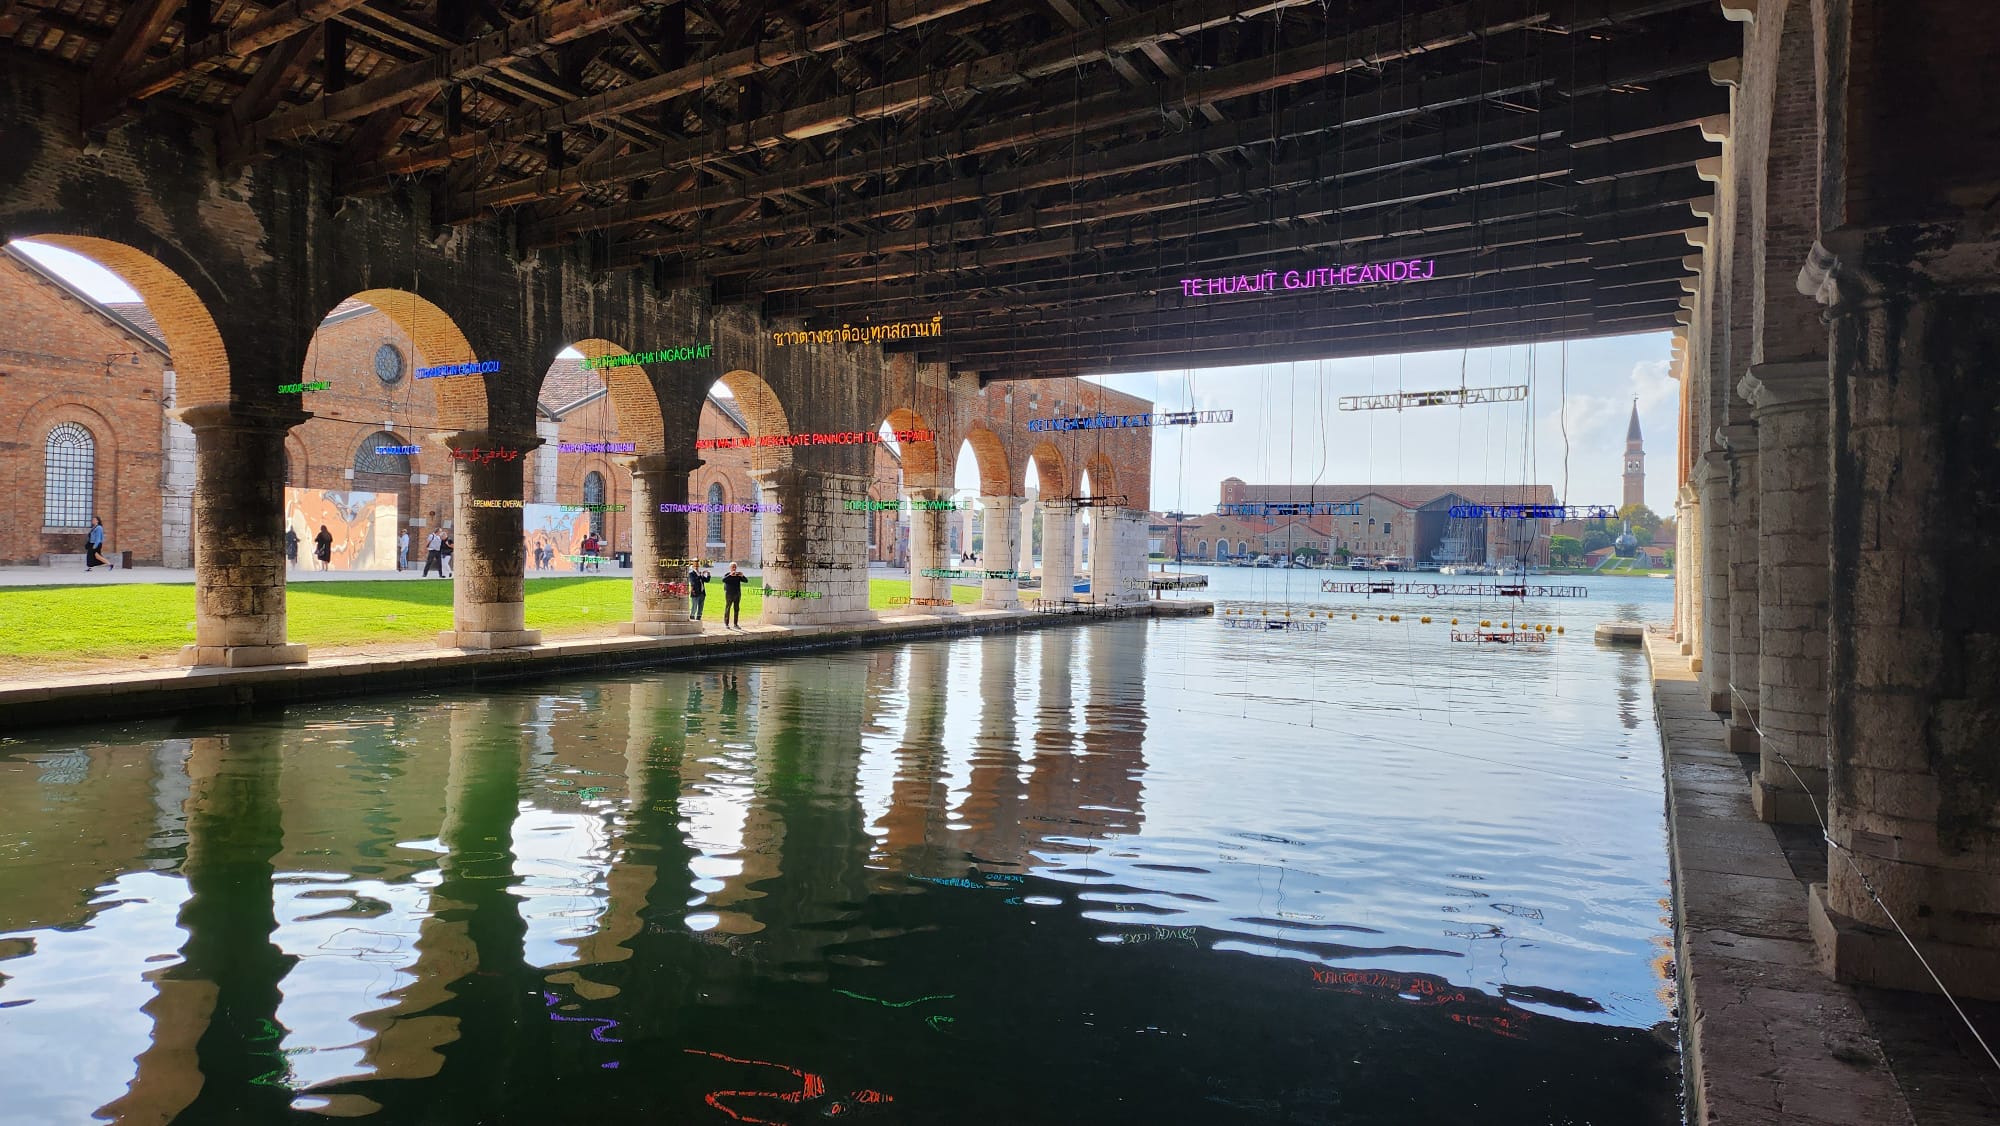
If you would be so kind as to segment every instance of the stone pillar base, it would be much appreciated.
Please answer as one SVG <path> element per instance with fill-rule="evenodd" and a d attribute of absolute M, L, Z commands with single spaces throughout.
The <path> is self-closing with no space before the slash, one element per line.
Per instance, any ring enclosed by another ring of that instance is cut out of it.
<path fill-rule="evenodd" d="M 1760 820 L 1767 823 L 1798 824 L 1817 824 L 1819 819 L 1815 812 L 1814 799 L 1822 809 L 1826 806 L 1825 794 L 1812 794 L 1795 786 L 1778 785 L 1761 778 L 1753 780 L 1752 795 L 1753 806 Z"/>
<path fill-rule="evenodd" d="M 1755 728 L 1748 726 L 1740 726 L 1733 723 L 1727 726 L 1726 737 L 1726 745 L 1731 752 L 1747 755 L 1759 755 L 1761 751 L 1761 740 Z"/>
<path fill-rule="evenodd" d="M 1731 713 L 1731 703 L 1728 691 L 1725 687 L 1722 691 L 1710 691 L 1708 698 L 1708 710 L 1724 715 Z"/>
<path fill-rule="evenodd" d="M 1840 982 L 1936 994 L 1937 987 L 1902 937 L 1893 930 L 1873 926 L 1834 911 L 1826 902 L 1827 885 L 1814 883 L 1809 891 L 1808 914 L 1821 971 Z M 1955 996 L 2000 1001 L 2000 949 L 1965 946 L 1918 938 L 1914 939 L 1923 956 Z M 1832 864 L 1847 863 L 1843 858 L 1832 857 Z"/>
<path fill-rule="evenodd" d="M 619 635 L 661 637 L 700 635 L 703 631 L 702 622 L 681 617 L 676 620 L 620 623 L 617 628 Z"/>
<path fill-rule="evenodd" d="M 178 665 L 185 666 L 251 667 L 301 663 L 307 662 L 307 645 L 299 643 L 277 645 L 254 645 L 218 646 L 194 644 L 183 646 L 178 657 Z"/>
<path fill-rule="evenodd" d="M 1690 671 L 1696 673 L 1701 672 L 1703 667 L 1703 658 L 1698 655 L 1690 655 Z"/>
<path fill-rule="evenodd" d="M 534 646 L 541 644 L 541 632 L 537 630 L 513 630 L 509 631 L 442 631 L 438 634 L 436 644 L 438 648 L 454 648 L 484 650 Z"/>

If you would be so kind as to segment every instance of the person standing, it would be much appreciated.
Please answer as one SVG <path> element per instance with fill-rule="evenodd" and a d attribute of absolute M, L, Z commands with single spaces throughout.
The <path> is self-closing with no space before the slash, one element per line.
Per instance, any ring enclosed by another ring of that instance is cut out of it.
<path fill-rule="evenodd" d="M 433 568 L 437 569 L 442 576 L 443 571 L 442 553 L 443 539 L 439 531 L 433 530 L 428 537 L 426 545 L 427 556 L 421 577 L 429 577 Z"/>
<path fill-rule="evenodd" d="M 288 525 L 284 537 L 284 550 L 289 567 L 295 567 L 298 561 L 298 550 L 300 542 L 295 530 Z"/>
<path fill-rule="evenodd" d="M 687 579 L 691 620 L 701 620 L 703 616 L 705 597 L 705 587 L 711 576 L 709 572 L 701 569 L 699 564 L 690 564 Z"/>
<path fill-rule="evenodd" d="M 443 577 L 452 578 L 452 567 L 455 544 L 452 534 L 448 531 L 443 536 L 441 547 L 441 568 Z"/>
<path fill-rule="evenodd" d="M 100 518 L 94 515 L 91 528 L 87 538 L 86 571 L 91 571 L 95 566 L 102 565 L 115 569 L 103 556 L 102 552 L 106 536 L 106 531 Z"/>
<path fill-rule="evenodd" d="M 408 557 L 409 547 L 409 534 L 407 528 L 399 533 L 398 550 L 396 561 L 396 569 L 399 573 L 405 569 L 405 562 Z"/>
<path fill-rule="evenodd" d="M 742 590 L 748 578 L 733 561 L 722 579 L 725 595 L 724 620 L 725 627 L 740 629 L 740 619 Z"/>
<path fill-rule="evenodd" d="M 315 558 L 318 563 L 318 569 L 323 572 L 329 570 L 333 538 L 327 526 L 323 524 L 314 539 L 315 546 L 314 553 Z"/>

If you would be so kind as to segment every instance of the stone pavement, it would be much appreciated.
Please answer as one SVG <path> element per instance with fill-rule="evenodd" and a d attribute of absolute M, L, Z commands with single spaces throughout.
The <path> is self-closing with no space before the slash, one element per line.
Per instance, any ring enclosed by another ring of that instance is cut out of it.
<path fill-rule="evenodd" d="M 1841 985 L 1822 974 L 1807 920 L 1807 885 L 1824 877 L 1825 851 L 1816 829 L 1776 828 L 1758 820 L 1750 800 L 1757 760 L 1726 749 L 1727 722 L 1712 710 L 1688 660 L 1664 634 L 1650 630 L 1646 639 L 1666 760 L 1685 1067 L 1690 1100 L 1689 1121 L 1700 1126 L 1791 1124 L 1799 1126 L 1970 1126 L 2000 1122 L 2000 1080 L 1941 998 Z M 2000 1005 L 1969 1006 L 1990 1041 L 2000 1031 Z"/>

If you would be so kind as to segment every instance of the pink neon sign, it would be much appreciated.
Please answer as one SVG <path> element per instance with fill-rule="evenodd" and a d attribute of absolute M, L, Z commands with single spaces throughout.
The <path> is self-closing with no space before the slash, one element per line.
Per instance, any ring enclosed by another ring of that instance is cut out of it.
<path fill-rule="evenodd" d="M 1412 259 L 1354 265 L 1316 268 L 1304 271 L 1288 270 L 1281 275 L 1273 270 L 1251 275 L 1180 279 L 1183 296 L 1190 297 L 1367 285 L 1431 279 L 1435 272 L 1435 259 Z"/>

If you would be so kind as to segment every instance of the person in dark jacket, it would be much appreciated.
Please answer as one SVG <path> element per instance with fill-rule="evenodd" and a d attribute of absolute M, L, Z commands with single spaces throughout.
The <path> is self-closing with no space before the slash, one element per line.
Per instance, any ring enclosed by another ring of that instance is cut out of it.
<path fill-rule="evenodd" d="M 724 621 L 726 627 L 740 629 L 740 620 L 742 592 L 748 577 L 741 571 L 736 563 L 732 562 L 729 570 L 722 578 L 725 594 Z"/>
<path fill-rule="evenodd" d="M 323 524 L 314 539 L 314 556 L 318 563 L 320 571 L 325 571 L 329 569 L 333 538 L 327 526 Z"/>
<path fill-rule="evenodd" d="M 288 526 L 285 533 L 284 542 L 285 555 L 288 563 L 288 567 L 296 567 L 298 560 L 299 538 L 294 530 Z"/>
<path fill-rule="evenodd" d="M 443 577 L 450 578 L 453 574 L 452 570 L 455 545 L 453 536 L 450 532 L 446 532 L 443 537 L 441 549 L 441 560 Z"/>
<path fill-rule="evenodd" d="M 428 536 L 426 546 L 426 560 L 420 577 L 429 577 L 434 567 L 441 576 L 445 575 L 443 557 L 444 537 L 434 529 Z"/>
<path fill-rule="evenodd" d="M 703 569 L 697 564 L 691 564 L 688 571 L 687 580 L 691 620 L 701 620 L 703 616 L 706 584 L 710 581 L 711 573 Z"/>

